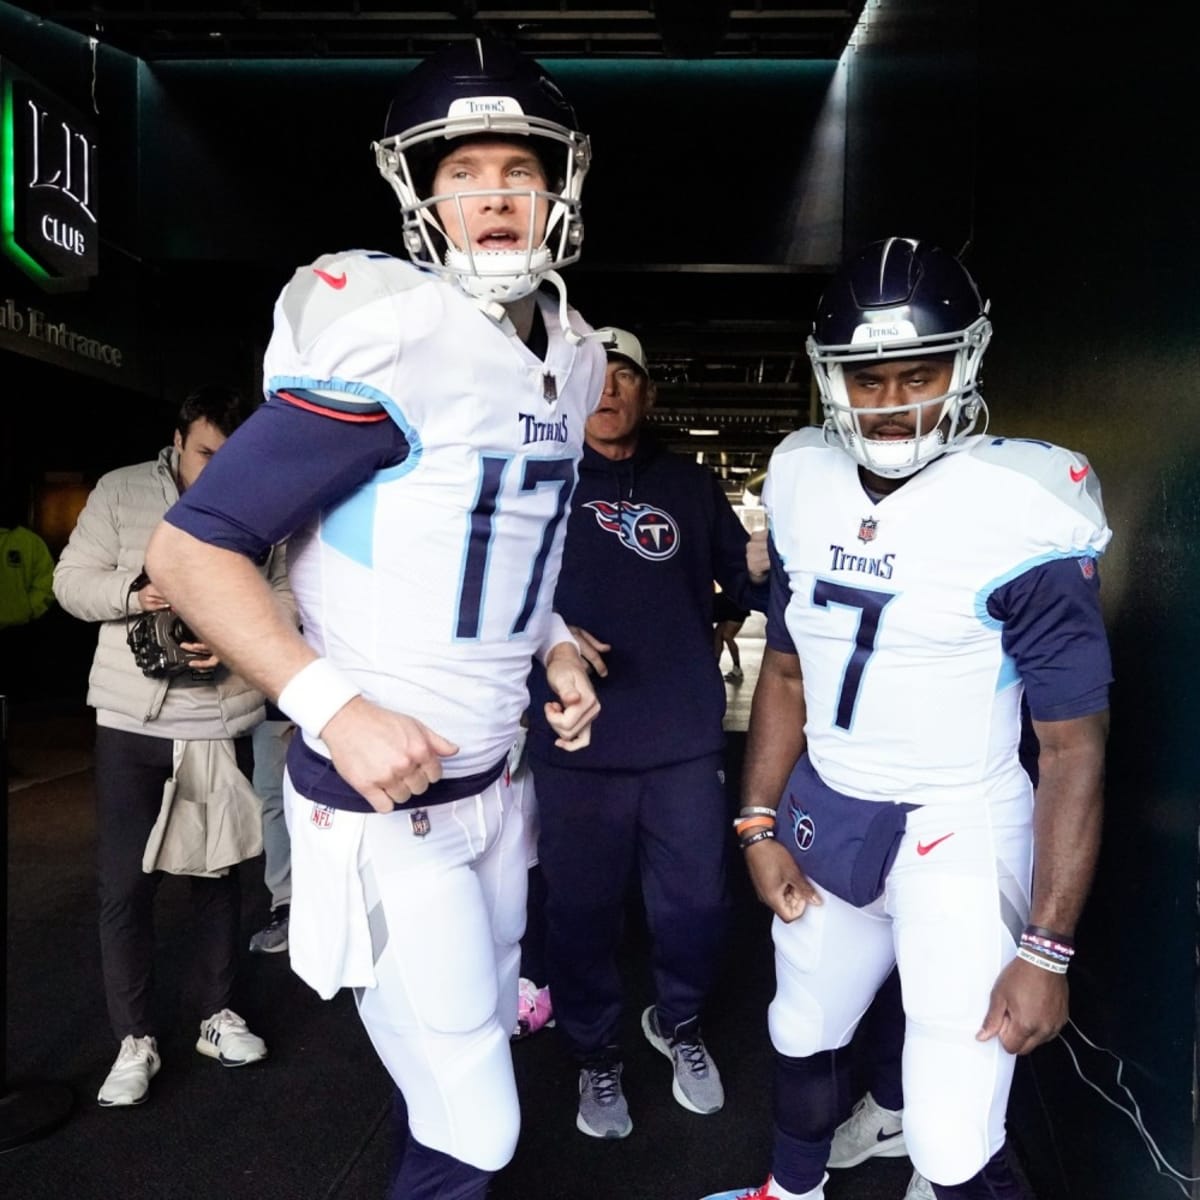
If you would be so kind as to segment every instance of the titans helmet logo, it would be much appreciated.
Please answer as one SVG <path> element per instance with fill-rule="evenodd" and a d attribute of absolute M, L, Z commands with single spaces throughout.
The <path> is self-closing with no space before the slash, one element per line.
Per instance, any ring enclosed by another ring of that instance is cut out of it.
<path fill-rule="evenodd" d="M 661 561 L 674 556 L 679 544 L 679 529 L 674 519 L 664 511 L 646 503 L 616 505 L 605 501 L 587 502 L 585 507 L 592 509 L 601 528 L 616 535 L 624 545 L 644 558 L 654 561 Z"/>
<path fill-rule="evenodd" d="M 795 844 L 800 851 L 807 851 L 812 846 L 815 834 L 815 827 L 811 815 L 802 809 L 794 796 L 789 795 L 789 805 L 788 810 L 792 825 L 792 831 Z"/>

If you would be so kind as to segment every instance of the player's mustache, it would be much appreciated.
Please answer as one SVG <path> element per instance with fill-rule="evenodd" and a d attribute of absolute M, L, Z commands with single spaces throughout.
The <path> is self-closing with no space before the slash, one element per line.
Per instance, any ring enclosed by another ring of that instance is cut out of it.
<path fill-rule="evenodd" d="M 868 436 L 874 436 L 901 435 L 905 437 L 917 437 L 917 429 L 915 421 L 911 423 L 892 418 L 887 418 L 870 425 L 863 432 Z"/>

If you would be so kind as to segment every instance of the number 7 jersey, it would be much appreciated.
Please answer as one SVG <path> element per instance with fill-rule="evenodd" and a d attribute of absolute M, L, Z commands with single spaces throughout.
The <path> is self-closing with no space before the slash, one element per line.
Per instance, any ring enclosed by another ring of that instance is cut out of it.
<path fill-rule="evenodd" d="M 548 338 L 544 361 L 453 286 L 392 257 L 353 252 L 324 258 L 298 272 L 281 296 L 263 369 L 270 392 L 350 422 L 388 418 L 400 428 L 409 447 L 405 461 L 378 471 L 368 482 L 325 511 L 289 542 L 290 573 L 306 639 L 381 706 L 416 717 L 461 748 L 446 764 L 447 777 L 471 776 L 498 763 L 512 745 L 526 703 L 529 665 L 548 635 L 568 509 L 587 417 L 601 394 L 605 354 L 595 342 L 567 340 L 549 297 L 536 298 Z M 574 315 L 579 333 L 589 329 Z"/>
<path fill-rule="evenodd" d="M 1033 715 L 1050 720 L 1104 708 L 1111 669 L 1096 595 L 1096 561 L 1110 540 L 1095 474 L 1085 458 L 1048 443 L 980 436 L 944 455 L 875 504 L 862 488 L 856 463 L 840 448 L 826 445 L 821 429 L 803 429 L 785 439 L 772 455 L 764 491 L 774 553 L 768 645 L 798 654 L 804 681 L 807 747 L 821 779 L 844 794 L 875 800 L 947 805 L 1021 793 L 1028 785 L 1017 760 L 1023 685 L 1038 690 Z"/>

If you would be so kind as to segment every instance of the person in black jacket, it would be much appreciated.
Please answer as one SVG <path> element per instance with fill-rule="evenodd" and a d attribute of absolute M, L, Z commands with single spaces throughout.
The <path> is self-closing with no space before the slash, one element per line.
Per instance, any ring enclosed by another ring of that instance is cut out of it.
<path fill-rule="evenodd" d="M 712 649 L 712 581 L 744 607 L 765 608 L 768 563 L 762 534 L 751 541 L 710 470 L 664 450 L 643 426 L 655 395 L 641 343 L 624 329 L 602 330 L 609 356 L 604 394 L 587 424 L 579 483 L 574 496 L 556 602 L 596 673 L 604 718 L 594 726 L 591 746 L 568 756 L 558 750 L 543 717 L 544 684 L 534 675 L 528 750 L 541 818 L 538 855 L 546 886 L 545 951 L 555 1018 L 580 1066 L 578 1129 L 594 1137 L 623 1138 L 633 1129 L 621 1084 L 622 1065 L 618 1034 L 623 1000 L 616 958 L 630 873 L 639 869 L 653 954 L 656 1002 L 641 1015 L 644 1034 L 673 1064 L 673 1095 L 683 1107 L 697 1113 L 715 1113 L 725 1102 L 719 1072 L 700 1035 L 700 1012 L 716 972 L 728 914 L 725 862 L 728 833 L 723 761 L 725 689 Z"/>

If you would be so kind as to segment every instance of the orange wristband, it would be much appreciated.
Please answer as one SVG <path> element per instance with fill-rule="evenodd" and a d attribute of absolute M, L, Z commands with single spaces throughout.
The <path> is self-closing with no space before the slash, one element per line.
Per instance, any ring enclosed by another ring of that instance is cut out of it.
<path fill-rule="evenodd" d="M 774 818 L 759 816 L 735 820 L 734 825 L 735 833 L 740 837 L 749 831 L 764 828 L 774 828 L 776 822 Z"/>

